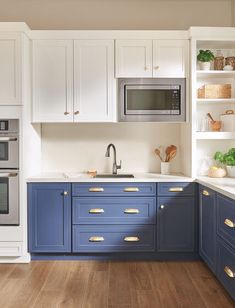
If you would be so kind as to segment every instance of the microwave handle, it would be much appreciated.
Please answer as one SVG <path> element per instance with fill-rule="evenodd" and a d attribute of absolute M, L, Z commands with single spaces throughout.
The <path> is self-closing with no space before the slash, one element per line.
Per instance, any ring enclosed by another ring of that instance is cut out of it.
<path fill-rule="evenodd" d="M 0 137 L 0 142 L 3 141 L 17 141 L 17 137 Z"/>
<path fill-rule="evenodd" d="M 7 177 L 7 178 L 11 177 L 15 177 L 19 174 L 17 173 L 13 172 L 15 173 L 11 172 L 13 173 L 0 173 L 0 178 Z"/>

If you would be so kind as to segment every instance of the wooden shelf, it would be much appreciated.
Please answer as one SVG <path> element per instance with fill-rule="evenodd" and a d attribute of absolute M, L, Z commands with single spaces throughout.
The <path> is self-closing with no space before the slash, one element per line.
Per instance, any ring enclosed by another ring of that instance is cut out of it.
<path fill-rule="evenodd" d="M 223 71 L 211 70 L 207 71 L 197 70 L 197 77 L 204 78 L 231 78 L 235 77 L 235 70 L 231 71 Z"/>
<path fill-rule="evenodd" d="M 204 98 L 202 99 L 196 99 L 197 103 L 235 103 L 235 98 L 225 99 L 208 99 Z"/>
<path fill-rule="evenodd" d="M 199 140 L 224 140 L 235 139 L 235 132 L 196 132 L 196 139 Z"/>

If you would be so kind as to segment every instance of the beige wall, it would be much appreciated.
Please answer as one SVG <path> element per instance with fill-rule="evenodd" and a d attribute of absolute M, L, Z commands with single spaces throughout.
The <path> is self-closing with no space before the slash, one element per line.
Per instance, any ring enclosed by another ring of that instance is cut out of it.
<path fill-rule="evenodd" d="M 0 0 L 0 21 L 25 21 L 33 29 L 186 29 L 192 26 L 231 26 L 231 0 L 186 0 L 184 1 L 178 0 L 171 1 L 165 0 L 69 0 Z"/>

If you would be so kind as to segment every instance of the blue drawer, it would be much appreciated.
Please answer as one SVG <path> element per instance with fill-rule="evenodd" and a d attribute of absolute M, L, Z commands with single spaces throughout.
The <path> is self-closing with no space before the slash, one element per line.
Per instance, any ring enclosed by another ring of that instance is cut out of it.
<path fill-rule="evenodd" d="M 156 220 L 156 198 L 152 197 L 134 197 L 130 198 L 124 197 L 106 197 L 102 198 L 82 197 L 78 198 L 74 197 L 73 200 L 73 210 L 72 223 L 75 224 L 140 224 L 155 224 Z"/>
<path fill-rule="evenodd" d="M 102 253 L 109 252 L 133 252 L 154 251 L 155 247 L 155 226 L 149 226 L 136 225 L 128 226 L 118 225 L 96 226 L 98 225 L 89 226 L 73 225 L 73 234 L 72 251 L 77 253 L 82 252 L 98 252 Z"/>
<path fill-rule="evenodd" d="M 194 183 L 189 183 L 183 182 L 177 183 L 173 182 L 175 183 L 159 183 L 158 186 L 157 192 L 158 196 L 176 196 L 187 195 L 185 196 L 193 195 L 194 193 Z"/>
<path fill-rule="evenodd" d="M 80 184 L 75 183 L 73 184 L 72 185 L 72 195 L 75 196 L 108 196 L 112 195 L 133 196 L 155 196 L 156 192 L 156 184 L 154 183 L 78 183 Z"/>
<path fill-rule="evenodd" d="M 222 240 L 218 239 L 217 244 L 217 276 L 220 281 L 224 286 L 225 288 L 229 293 L 231 297 L 235 300 L 235 250 L 234 250 L 224 243 Z"/>
<path fill-rule="evenodd" d="M 217 234 L 218 234 L 232 246 L 235 248 L 235 201 L 219 194 L 218 193 L 217 200 Z"/>

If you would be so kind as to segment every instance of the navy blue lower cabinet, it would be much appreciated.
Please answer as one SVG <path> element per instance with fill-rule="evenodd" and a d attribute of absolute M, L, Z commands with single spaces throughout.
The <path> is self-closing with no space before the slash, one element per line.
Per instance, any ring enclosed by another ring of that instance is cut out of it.
<path fill-rule="evenodd" d="M 71 185 L 63 183 L 52 184 L 48 183 L 37 183 L 28 185 L 28 219 L 29 251 L 33 253 L 42 253 L 71 252 Z"/>
<path fill-rule="evenodd" d="M 194 197 L 159 197 L 157 207 L 157 252 L 193 252 L 195 249 L 195 202 Z"/>
<path fill-rule="evenodd" d="M 112 225 L 100 226 L 94 225 L 90 226 L 84 225 L 73 225 L 73 243 L 72 252 L 100 252 L 104 253 L 111 252 L 150 252 L 155 250 L 155 226 L 150 225 L 148 226 L 134 225 L 130 226 L 124 225 Z"/>
<path fill-rule="evenodd" d="M 72 224 L 156 224 L 156 198 L 152 197 L 94 197 L 73 197 L 72 206 L 73 210 L 72 219 Z"/>
<path fill-rule="evenodd" d="M 212 190 L 200 185 L 199 190 L 199 253 L 202 258 L 207 264 L 215 274 L 216 268 L 216 193 Z"/>
<path fill-rule="evenodd" d="M 224 286 L 225 288 L 229 293 L 231 297 L 235 300 L 235 250 L 230 247 L 222 240 L 218 237 L 217 246 L 217 276 L 220 281 Z"/>

